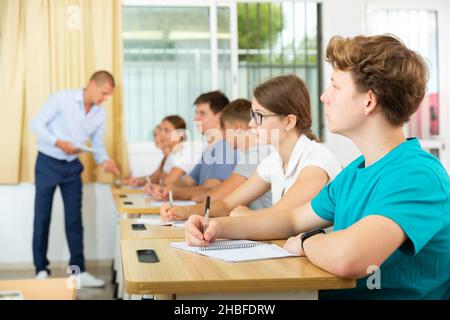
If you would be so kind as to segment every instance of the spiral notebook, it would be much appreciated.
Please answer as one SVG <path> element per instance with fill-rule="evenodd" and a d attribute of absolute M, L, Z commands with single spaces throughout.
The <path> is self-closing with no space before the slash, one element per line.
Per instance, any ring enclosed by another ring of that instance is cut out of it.
<path fill-rule="evenodd" d="M 170 245 L 175 248 L 184 250 L 228 262 L 238 262 L 259 260 L 289 257 L 295 257 L 296 255 L 274 244 L 245 240 L 220 240 L 213 242 L 209 247 L 193 247 L 186 244 L 186 242 L 179 242 L 171 243 Z"/>
<path fill-rule="evenodd" d="M 136 223 L 141 224 L 149 225 L 154 226 L 168 226 L 184 228 L 186 221 L 182 220 L 183 221 L 164 221 L 159 219 L 153 218 L 142 218 L 136 220 Z"/>
<path fill-rule="evenodd" d="M 173 205 L 176 206 L 191 206 L 196 204 L 196 202 L 194 201 L 174 200 L 176 201 L 173 201 Z M 151 205 L 156 207 L 160 207 L 167 203 L 167 201 L 151 201 Z"/>

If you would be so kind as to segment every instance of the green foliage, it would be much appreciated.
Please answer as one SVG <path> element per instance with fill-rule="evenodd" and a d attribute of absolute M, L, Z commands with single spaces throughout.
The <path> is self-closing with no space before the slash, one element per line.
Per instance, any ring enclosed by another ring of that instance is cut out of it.
<path fill-rule="evenodd" d="M 254 49 L 273 49 L 280 37 L 283 30 L 283 12 L 281 3 L 276 4 L 264 3 L 238 3 L 238 27 L 239 49 L 243 50 Z M 297 44 L 295 50 L 292 43 L 283 44 L 283 54 L 278 54 L 272 53 L 272 56 L 262 54 L 256 55 L 248 54 L 241 54 L 239 58 L 240 62 L 255 63 L 271 63 L 275 65 L 287 64 L 300 64 L 317 65 L 317 54 L 315 50 L 310 49 L 317 49 L 317 40 L 314 38 L 307 38 Z M 303 48 L 308 48 L 307 58 L 305 60 L 305 52 Z"/>
<path fill-rule="evenodd" d="M 268 3 L 255 4 L 249 3 L 238 3 L 238 22 L 239 44 L 239 49 L 261 49 L 269 47 L 270 43 L 274 44 L 277 40 L 279 35 L 283 29 L 281 5 L 275 5 Z"/>

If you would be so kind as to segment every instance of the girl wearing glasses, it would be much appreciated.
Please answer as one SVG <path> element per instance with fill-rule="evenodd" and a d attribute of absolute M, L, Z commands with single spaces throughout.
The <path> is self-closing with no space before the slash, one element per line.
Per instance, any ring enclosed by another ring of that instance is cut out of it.
<path fill-rule="evenodd" d="M 210 216 L 227 216 L 231 212 L 235 215 L 244 215 L 264 211 L 292 209 L 308 202 L 329 182 L 339 174 L 341 168 L 335 156 L 324 146 L 318 143 L 311 129 L 312 122 L 310 98 L 306 84 L 301 79 L 294 75 L 280 76 L 263 83 L 255 89 L 252 103 L 250 127 L 255 133 L 259 144 L 270 144 L 275 150 L 258 165 L 257 169 L 249 179 L 233 192 L 222 200 L 212 201 Z M 204 205 L 200 204 L 195 206 L 171 208 L 165 205 L 161 209 L 161 218 L 169 220 L 186 220 L 190 215 L 199 213 Z M 259 198 L 268 191 L 272 192 L 272 207 L 253 211 L 244 206 Z"/>

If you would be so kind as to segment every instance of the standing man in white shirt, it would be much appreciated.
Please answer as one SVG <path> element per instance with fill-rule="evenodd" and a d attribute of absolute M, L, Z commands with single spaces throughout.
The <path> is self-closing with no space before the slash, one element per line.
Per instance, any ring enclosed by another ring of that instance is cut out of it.
<path fill-rule="evenodd" d="M 75 268 L 79 268 L 80 274 L 79 278 L 81 287 L 104 287 L 104 281 L 94 277 L 86 271 L 83 250 L 83 232 L 81 208 L 82 204 L 82 185 L 81 174 L 83 170 L 83 166 L 78 158 L 81 148 L 90 140 L 96 162 L 103 167 L 105 171 L 119 175 L 119 171 L 114 161 L 109 158 L 104 146 L 104 133 L 106 125 L 106 112 L 99 106 L 114 92 L 115 82 L 113 76 L 105 71 L 99 71 L 93 74 L 85 89 L 60 91 L 52 94 L 41 110 L 33 120 L 31 125 L 33 132 L 38 135 L 38 152 L 35 171 L 36 192 L 35 199 L 35 210 L 33 240 L 33 252 L 34 262 L 38 279 L 46 279 L 49 275 L 47 252 L 53 198 L 56 187 L 60 187 L 64 205 L 65 217 L 65 229 L 71 257 L 70 265 Z"/>

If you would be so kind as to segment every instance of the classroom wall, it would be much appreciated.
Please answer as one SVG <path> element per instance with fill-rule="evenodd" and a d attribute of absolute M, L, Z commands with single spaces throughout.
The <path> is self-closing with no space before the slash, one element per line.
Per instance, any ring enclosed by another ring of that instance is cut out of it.
<path fill-rule="evenodd" d="M 323 0 L 322 24 L 323 46 L 323 56 L 325 56 L 326 45 L 332 36 L 337 35 L 349 37 L 364 33 L 364 14 L 363 1 L 357 0 Z M 356 147 L 348 138 L 330 133 L 328 130 L 325 130 L 325 143 L 330 150 L 335 154 L 342 166 L 345 166 L 361 154 Z M 330 84 L 331 72 L 331 68 L 328 63 L 324 63 L 323 88 L 327 88 Z M 324 123 L 326 127 L 326 120 L 324 119 Z"/>
<path fill-rule="evenodd" d="M 34 197 L 35 189 L 33 184 L 21 184 L 13 186 L 0 186 L 0 229 L 0 264 L 9 263 L 17 264 L 26 263 L 32 263 L 32 242 L 34 207 Z M 109 185 L 101 184 L 86 184 L 83 189 L 83 213 L 85 249 L 86 259 L 95 260 L 112 259 L 114 238 L 116 215 L 116 211 L 113 203 Z M 48 256 L 50 261 L 68 261 L 69 257 L 67 243 L 65 239 L 63 206 L 59 189 L 54 197 Z"/>

